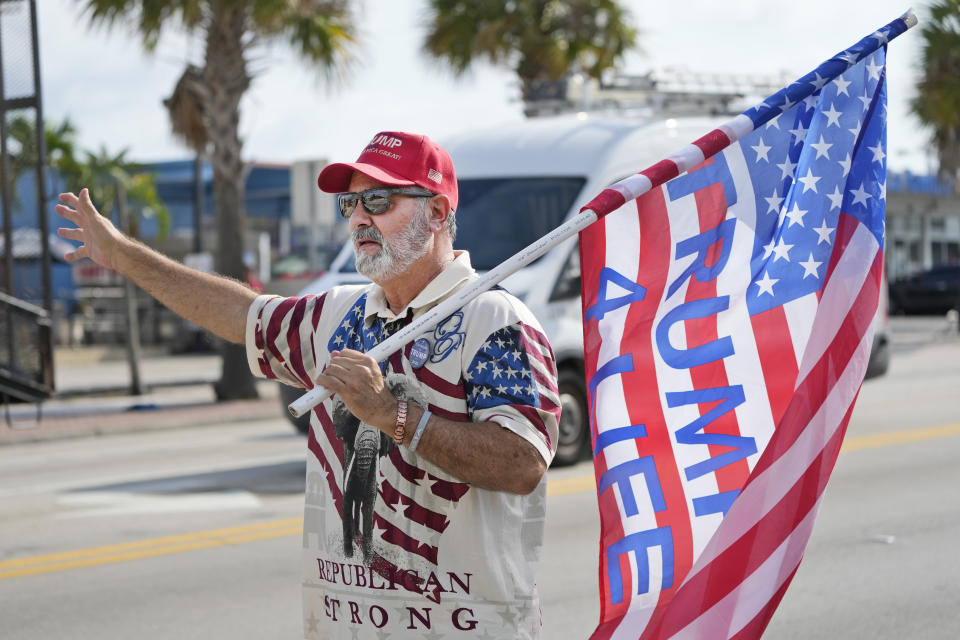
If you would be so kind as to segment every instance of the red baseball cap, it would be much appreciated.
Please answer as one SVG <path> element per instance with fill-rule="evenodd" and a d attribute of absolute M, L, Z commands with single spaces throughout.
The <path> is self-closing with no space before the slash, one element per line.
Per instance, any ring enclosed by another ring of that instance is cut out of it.
<path fill-rule="evenodd" d="M 394 186 L 408 186 L 417 185 L 435 193 L 447 196 L 452 210 L 456 210 L 458 202 L 458 190 L 453 162 L 445 150 L 426 136 L 407 133 L 386 131 L 377 133 L 354 163 L 334 163 L 323 169 L 318 177 L 318 187 L 326 193 L 347 193 L 353 172 L 357 171 L 377 181 Z"/>

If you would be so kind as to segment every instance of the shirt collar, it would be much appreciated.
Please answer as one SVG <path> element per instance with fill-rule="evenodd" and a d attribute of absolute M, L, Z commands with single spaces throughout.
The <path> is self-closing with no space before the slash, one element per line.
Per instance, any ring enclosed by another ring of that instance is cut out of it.
<path fill-rule="evenodd" d="M 365 320 L 374 314 L 389 320 L 405 317 L 411 309 L 416 315 L 422 308 L 440 301 L 454 290 L 462 283 L 474 277 L 475 272 L 471 265 L 468 252 L 463 250 L 454 251 L 455 259 L 449 264 L 414 297 L 408 305 L 398 313 L 394 314 L 387 304 L 383 289 L 379 285 L 373 284 L 366 299 L 364 316 Z"/>

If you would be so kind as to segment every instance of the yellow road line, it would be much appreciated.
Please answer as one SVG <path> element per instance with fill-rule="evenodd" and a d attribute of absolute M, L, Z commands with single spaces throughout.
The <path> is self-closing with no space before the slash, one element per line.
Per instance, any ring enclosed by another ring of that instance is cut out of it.
<path fill-rule="evenodd" d="M 596 486 L 595 479 L 593 475 L 580 476 L 560 479 L 548 482 L 547 491 L 547 497 L 566 495 L 591 490 L 595 490 Z"/>
<path fill-rule="evenodd" d="M 302 530 L 302 517 L 191 533 L 45 555 L 13 559 L 0 562 L 0 579 L 25 576 L 126 561 L 198 549 L 229 545 L 300 534 Z"/>
<path fill-rule="evenodd" d="M 871 435 L 846 438 L 841 448 L 841 452 L 854 451 L 892 446 L 906 443 L 923 441 L 960 435 L 960 424 L 949 424 L 938 426 L 898 431 Z"/>
<path fill-rule="evenodd" d="M 302 534 L 302 517 L 210 530 L 44 555 L 0 561 L 0 580 L 133 560 L 170 554 Z M 960 435 L 960 423 L 847 438 L 841 448 L 841 452 L 866 450 Z M 548 482 L 547 495 L 553 497 L 595 490 L 595 480 L 593 474 L 552 480 Z"/>

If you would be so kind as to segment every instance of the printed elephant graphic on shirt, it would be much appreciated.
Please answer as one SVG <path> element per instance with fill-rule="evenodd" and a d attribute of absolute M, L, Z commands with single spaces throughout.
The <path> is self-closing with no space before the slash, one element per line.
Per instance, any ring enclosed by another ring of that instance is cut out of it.
<path fill-rule="evenodd" d="M 395 446 L 392 440 L 384 433 L 353 416 L 339 400 L 335 405 L 332 416 L 336 435 L 343 440 L 344 449 L 343 468 L 343 498 L 342 519 L 344 554 L 347 558 L 353 556 L 355 539 L 359 533 L 362 537 L 362 546 L 365 563 L 372 561 L 372 543 L 373 511 L 377 496 L 378 484 L 379 458 L 389 453 Z"/>
<path fill-rule="evenodd" d="M 369 565 L 373 560 L 373 514 L 378 492 L 379 460 L 397 447 L 390 437 L 376 428 L 362 422 L 350 413 L 338 397 L 334 403 L 332 418 L 336 436 L 342 440 L 344 448 L 343 467 L 343 501 L 342 516 L 344 556 L 352 558 L 357 535 L 361 535 L 364 562 Z M 398 399 L 409 401 L 423 407 L 427 406 L 427 400 L 418 389 L 401 374 L 387 374 L 385 381 L 386 385 Z"/>

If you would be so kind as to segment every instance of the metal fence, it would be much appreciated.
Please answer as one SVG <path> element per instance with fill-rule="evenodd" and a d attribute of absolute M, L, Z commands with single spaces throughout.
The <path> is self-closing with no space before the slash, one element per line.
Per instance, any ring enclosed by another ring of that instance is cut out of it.
<path fill-rule="evenodd" d="M 7 295 L 0 293 L 0 387 L 0 392 L 19 399 L 28 400 L 48 397 L 53 387 L 51 341 L 51 327 L 49 316 L 45 310 Z"/>
<path fill-rule="evenodd" d="M 3 225 L 2 258 L 0 265 L 0 394 L 21 400 L 34 401 L 49 397 L 53 392 L 53 369 L 50 319 L 51 297 L 50 256 L 45 170 L 46 162 L 41 98 L 36 0 L 0 0 L 0 205 Z M 17 258 L 18 248 L 13 240 L 15 229 L 37 229 L 40 241 L 40 269 L 37 275 L 36 257 L 30 265 Z M 27 288 L 38 289 L 41 295 L 31 302 L 20 299 Z M 40 282 L 25 286 L 24 277 L 28 272 Z M 21 179 L 32 174 L 33 180 Z"/>

